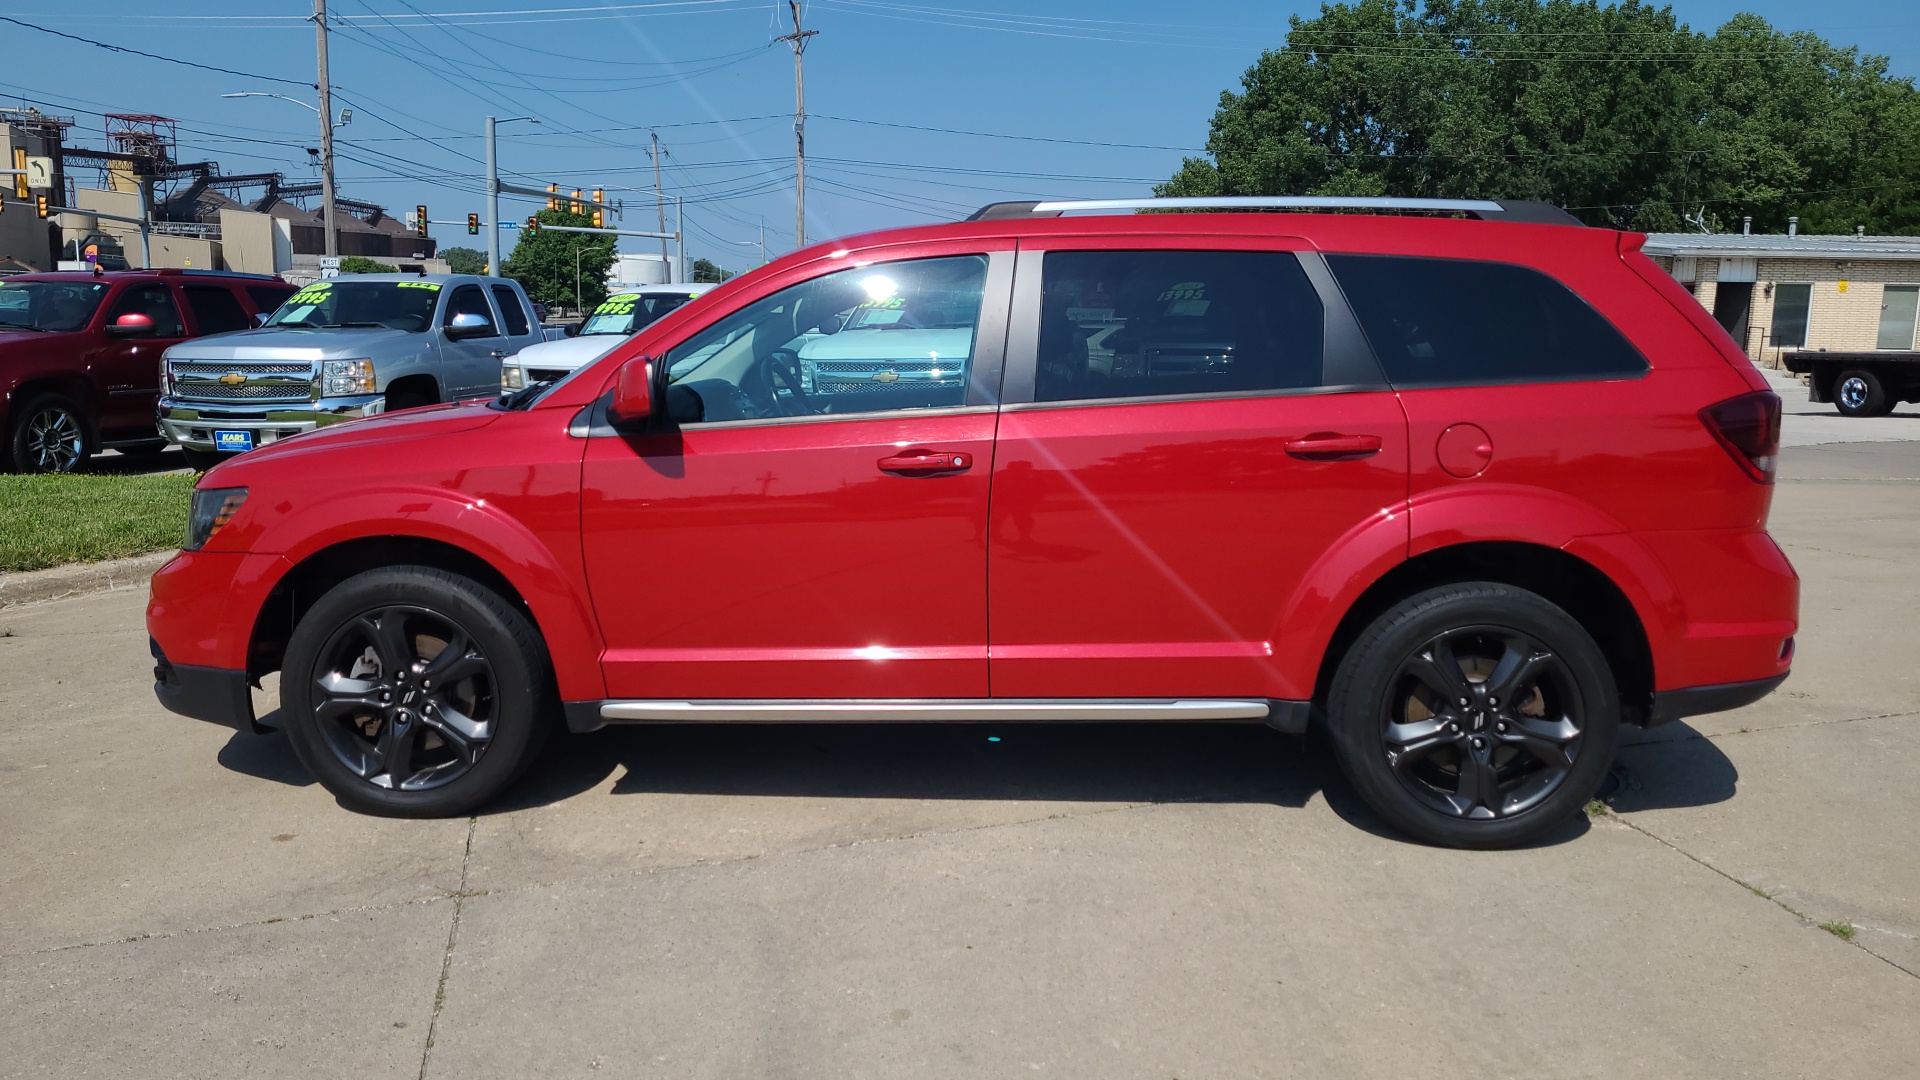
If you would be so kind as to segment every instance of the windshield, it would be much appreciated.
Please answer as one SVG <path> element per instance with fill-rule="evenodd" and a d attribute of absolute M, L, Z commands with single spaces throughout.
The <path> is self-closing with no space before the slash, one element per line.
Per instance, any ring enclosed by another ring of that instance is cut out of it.
<path fill-rule="evenodd" d="M 695 298 L 693 294 L 629 294 L 610 295 L 582 325 L 579 336 L 598 335 L 630 335 L 646 327 L 666 314 Z"/>
<path fill-rule="evenodd" d="M 355 281 L 336 279 L 321 280 L 302 288 L 273 313 L 263 326 L 360 327 L 380 326 L 412 332 L 425 332 L 431 327 L 433 314 L 442 285 L 427 281 Z"/>
<path fill-rule="evenodd" d="M 106 282 L 86 281 L 0 281 L 0 329 L 21 328 L 52 332 L 68 332 L 80 330 L 87 326 L 110 288 Z"/>

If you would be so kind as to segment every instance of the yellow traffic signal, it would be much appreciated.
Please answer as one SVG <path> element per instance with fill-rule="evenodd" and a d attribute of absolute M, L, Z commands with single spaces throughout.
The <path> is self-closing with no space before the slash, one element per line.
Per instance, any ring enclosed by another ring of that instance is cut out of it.
<path fill-rule="evenodd" d="M 603 211 L 598 207 L 592 208 L 592 225 L 596 228 L 603 228 L 604 224 Z"/>
<path fill-rule="evenodd" d="M 558 184 L 548 184 L 547 189 L 549 196 L 546 209 L 551 210 L 556 210 L 560 209 L 560 201 L 558 197 Z"/>
<path fill-rule="evenodd" d="M 45 219 L 49 217 L 49 201 L 47 195 L 38 195 L 36 199 L 38 218 Z"/>
<path fill-rule="evenodd" d="M 581 200 L 583 192 L 579 189 L 574 189 L 571 194 L 571 199 L 569 203 L 569 208 L 570 212 L 576 215 L 583 213 Z"/>
<path fill-rule="evenodd" d="M 25 147 L 15 147 L 13 155 L 14 163 L 13 167 L 16 171 L 14 189 L 16 197 L 24 199 L 29 197 L 28 179 L 25 173 L 27 166 L 28 153 Z"/>
<path fill-rule="evenodd" d="M 428 237 L 428 208 L 424 203 L 416 206 L 416 217 L 415 232 L 418 237 L 424 238 Z"/>

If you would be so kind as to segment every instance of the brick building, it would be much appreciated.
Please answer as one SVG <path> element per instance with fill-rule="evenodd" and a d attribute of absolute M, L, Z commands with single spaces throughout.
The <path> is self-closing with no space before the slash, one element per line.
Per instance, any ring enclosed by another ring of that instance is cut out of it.
<path fill-rule="evenodd" d="M 1917 313 L 1920 309 L 1920 237 L 1847 235 L 1650 233 L 1643 250 L 1694 294 L 1757 363 L 1778 368 L 1781 352 L 1799 349 L 1838 351 L 1915 350 Z"/>

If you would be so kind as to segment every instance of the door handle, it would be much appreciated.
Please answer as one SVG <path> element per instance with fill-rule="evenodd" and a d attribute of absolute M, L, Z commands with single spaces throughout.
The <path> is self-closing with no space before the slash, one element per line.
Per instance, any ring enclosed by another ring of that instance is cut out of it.
<path fill-rule="evenodd" d="M 1357 435 L 1328 432 L 1317 432 L 1304 436 L 1287 439 L 1284 443 L 1285 450 L 1290 456 L 1310 460 L 1343 460 L 1367 456 L 1380 452 L 1384 443 L 1380 436 L 1364 434 Z"/>
<path fill-rule="evenodd" d="M 961 452 L 910 451 L 879 459 L 878 466 L 881 471 L 898 474 L 918 476 L 960 473 L 970 469 L 973 455 Z"/>
<path fill-rule="evenodd" d="M 491 350 L 489 354 L 492 358 L 499 359 L 504 359 L 507 355 L 503 350 Z"/>

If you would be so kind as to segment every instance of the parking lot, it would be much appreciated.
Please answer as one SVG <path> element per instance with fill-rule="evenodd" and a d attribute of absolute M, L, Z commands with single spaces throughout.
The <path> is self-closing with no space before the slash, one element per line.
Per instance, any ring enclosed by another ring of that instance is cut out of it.
<path fill-rule="evenodd" d="M 1144 1076 L 1902 1076 L 1920 1073 L 1920 860 L 1913 856 L 1920 811 L 1920 693 L 1913 614 L 1920 605 L 1920 413 L 1846 422 L 1793 389 L 1773 529 L 1805 579 L 1795 676 L 1759 705 L 1628 736 L 1609 809 L 1531 851 L 1474 853 L 1427 849 L 1392 836 L 1359 805 L 1323 747 L 1260 728 L 1221 726 L 620 728 L 559 740 L 510 800 L 471 820 L 392 821 L 343 812 L 306 774 L 281 736 L 244 736 L 164 713 L 154 701 L 139 589 L 0 609 L 0 1076 Z"/>

